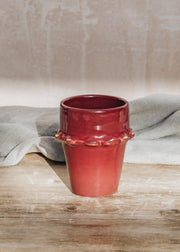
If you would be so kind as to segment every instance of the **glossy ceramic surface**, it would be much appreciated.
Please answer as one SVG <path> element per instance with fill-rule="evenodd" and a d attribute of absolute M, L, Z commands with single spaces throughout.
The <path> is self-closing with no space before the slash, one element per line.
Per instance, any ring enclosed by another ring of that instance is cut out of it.
<path fill-rule="evenodd" d="M 60 119 L 60 128 L 55 137 L 63 142 L 63 143 L 66 160 L 71 182 L 72 192 L 79 195 L 93 197 L 109 195 L 113 193 L 117 190 L 122 167 L 125 147 L 127 140 L 133 137 L 133 133 L 129 127 L 129 115 L 128 102 L 121 98 L 102 95 L 84 95 L 67 98 L 61 102 Z"/>

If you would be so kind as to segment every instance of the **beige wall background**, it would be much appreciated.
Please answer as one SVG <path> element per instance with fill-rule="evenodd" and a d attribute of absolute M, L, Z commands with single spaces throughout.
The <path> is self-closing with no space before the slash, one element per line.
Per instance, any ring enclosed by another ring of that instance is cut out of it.
<path fill-rule="evenodd" d="M 58 106 L 61 99 L 68 96 L 85 93 L 98 93 L 122 96 L 129 100 L 152 93 L 160 92 L 167 93 L 180 93 L 180 0 L 175 0 L 1 0 L 0 5 L 0 105 Z"/>

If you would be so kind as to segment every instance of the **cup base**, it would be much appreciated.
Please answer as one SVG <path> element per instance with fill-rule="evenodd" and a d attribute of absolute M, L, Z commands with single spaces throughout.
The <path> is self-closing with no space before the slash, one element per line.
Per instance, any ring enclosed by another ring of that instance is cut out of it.
<path fill-rule="evenodd" d="M 96 147 L 84 146 L 71 146 L 65 143 L 63 145 L 66 158 L 67 164 L 71 185 L 71 190 L 74 194 L 86 197 L 101 197 L 108 196 L 113 194 L 117 191 L 119 183 L 122 167 L 124 152 L 125 148 L 125 144 L 118 144 L 104 147 L 100 146 Z"/>
<path fill-rule="evenodd" d="M 95 198 L 107 197 L 112 195 L 116 193 L 117 192 L 117 188 L 116 190 L 111 192 L 99 194 L 89 194 L 77 193 L 71 190 L 72 193 L 78 196 L 84 197 Z"/>

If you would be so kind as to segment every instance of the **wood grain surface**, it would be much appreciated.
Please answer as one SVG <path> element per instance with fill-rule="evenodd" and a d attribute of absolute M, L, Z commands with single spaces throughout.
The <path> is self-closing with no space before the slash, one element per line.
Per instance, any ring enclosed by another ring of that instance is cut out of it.
<path fill-rule="evenodd" d="M 99 251 L 134 252 L 148 251 L 146 252 L 165 252 L 169 251 L 180 252 L 180 166 L 154 165 L 124 164 L 124 165 L 118 192 L 111 196 L 99 198 L 89 198 L 77 196 L 71 193 L 69 189 L 67 172 L 65 164 L 49 161 L 37 154 L 28 154 L 17 166 L 0 168 L 0 252 L 19 251 Z"/>

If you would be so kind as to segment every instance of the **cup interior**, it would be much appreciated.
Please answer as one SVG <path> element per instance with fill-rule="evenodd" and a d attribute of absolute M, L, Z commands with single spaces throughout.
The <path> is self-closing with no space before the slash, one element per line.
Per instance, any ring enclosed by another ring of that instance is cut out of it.
<path fill-rule="evenodd" d="M 127 103 L 122 99 L 117 97 L 112 96 L 98 95 L 83 95 L 81 96 L 75 96 L 67 99 L 62 102 L 62 105 L 64 105 L 68 107 L 80 109 L 97 109 L 95 110 L 102 109 L 111 109 L 123 106 Z"/>

